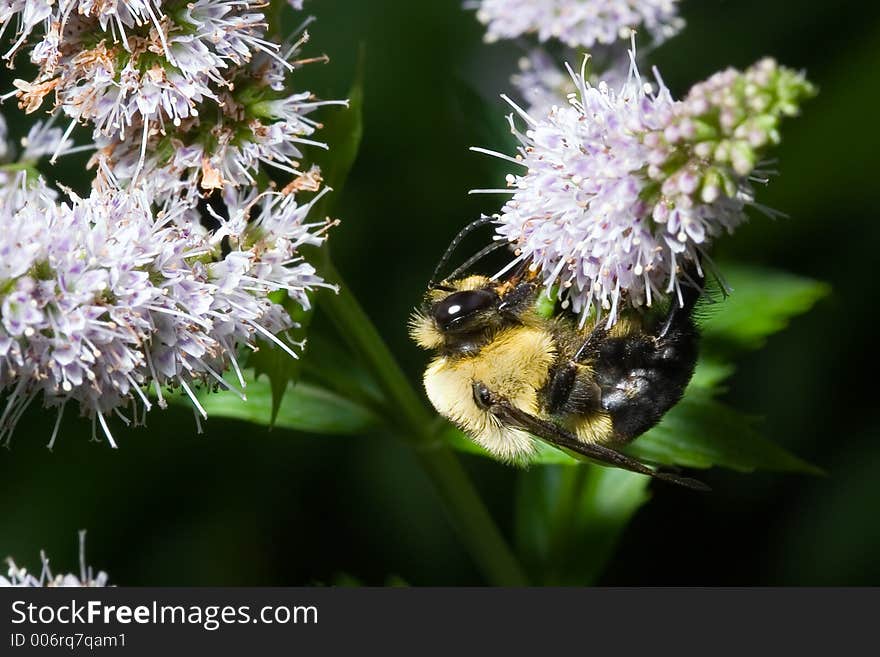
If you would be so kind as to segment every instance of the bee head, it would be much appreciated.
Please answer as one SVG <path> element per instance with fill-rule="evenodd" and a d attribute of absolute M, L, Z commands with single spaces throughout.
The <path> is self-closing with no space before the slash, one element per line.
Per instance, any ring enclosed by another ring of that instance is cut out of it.
<path fill-rule="evenodd" d="M 410 324 L 410 333 L 415 342 L 426 349 L 434 349 L 472 342 L 509 322 L 505 314 L 506 296 L 498 284 L 483 276 L 470 276 L 465 278 L 441 283 L 429 289 L 423 307 L 412 316 Z"/>
<path fill-rule="evenodd" d="M 499 301 L 499 297 L 494 291 L 485 289 L 454 291 L 444 298 L 432 304 L 429 310 L 429 315 L 439 330 L 444 333 L 454 333 L 467 332 L 482 324 L 481 319 L 485 318 L 486 314 L 495 310 Z"/>

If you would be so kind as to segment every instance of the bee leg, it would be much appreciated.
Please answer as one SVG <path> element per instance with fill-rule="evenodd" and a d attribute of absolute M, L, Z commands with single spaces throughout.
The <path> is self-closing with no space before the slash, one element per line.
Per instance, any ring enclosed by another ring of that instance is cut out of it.
<path fill-rule="evenodd" d="M 547 386 L 548 410 L 551 414 L 559 413 L 569 399 L 575 384 L 577 370 L 576 366 L 572 361 L 552 370 Z"/>
<path fill-rule="evenodd" d="M 595 357 L 607 332 L 603 327 L 597 327 L 589 335 L 570 360 L 559 363 L 551 368 L 549 379 L 543 390 L 546 408 L 551 415 L 563 415 L 570 414 L 577 415 L 594 413 L 601 410 L 600 402 L 602 395 L 602 390 L 592 377 L 578 376 L 582 363 Z"/>
<path fill-rule="evenodd" d="M 552 415 L 579 414 L 585 414 L 597 411 L 600 407 L 601 390 L 596 383 L 585 377 L 578 377 L 578 371 L 581 366 L 576 361 L 569 361 L 553 368 L 545 388 L 547 411 Z"/>
<path fill-rule="evenodd" d="M 608 331 L 603 326 L 596 326 L 590 334 L 575 353 L 571 361 L 577 364 L 586 360 L 591 360 L 596 354 L 602 342 L 607 336 Z"/>

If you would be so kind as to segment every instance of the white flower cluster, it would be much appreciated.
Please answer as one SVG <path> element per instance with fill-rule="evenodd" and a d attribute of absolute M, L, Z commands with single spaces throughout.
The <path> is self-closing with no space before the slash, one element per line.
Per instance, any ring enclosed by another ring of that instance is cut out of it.
<path fill-rule="evenodd" d="M 300 176 L 298 144 L 315 144 L 310 138 L 318 124 L 304 116 L 321 104 L 308 91 L 291 94 L 284 88 L 286 75 L 308 60 L 295 59 L 309 35 L 302 33 L 297 42 L 283 47 L 266 38 L 265 2 L 258 0 L 121 0 L 99 4 L 90 0 L 17 0 L 0 9 L 2 31 L 17 24 L 16 42 L 2 57 L 11 62 L 20 49 L 33 42 L 29 60 L 39 68 L 34 80 L 14 80 L 20 106 L 29 114 L 41 107 L 46 96 L 54 94 L 53 112 L 59 111 L 69 119 L 68 133 L 78 123 L 91 124 L 95 141 L 121 181 L 136 179 L 147 163 L 146 176 L 180 188 L 199 183 L 204 190 L 253 183 L 259 166 L 266 163 Z"/>
<path fill-rule="evenodd" d="M 327 147 L 309 138 L 320 125 L 306 115 L 323 104 L 309 92 L 290 92 L 290 72 L 311 60 L 296 58 L 308 36 L 301 27 L 286 46 L 269 41 L 263 0 L 119 0 L 103 3 L 86 0 L 16 0 L 0 4 L 0 32 L 15 29 L 14 45 L 3 57 L 11 62 L 26 47 L 38 73 L 32 81 L 15 80 L 20 108 L 32 113 L 52 94 L 51 118 L 33 126 L 16 155 L 3 138 L 0 165 L 0 395 L 0 442 L 9 440 L 26 407 L 37 398 L 58 413 L 49 445 L 54 444 L 65 408 L 72 402 L 115 447 L 108 420 L 115 416 L 126 424 L 140 424 L 153 403 L 165 406 L 163 389 L 181 389 L 192 401 L 198 418 L 205 415 L 193 387 L 233 388 L 244 398 L 239 351 L 270 342 L 295 357 L 296 344 L 277 336 L 294 326 L 276 291 L 308 309 L 308 290 L 327 285 L 299 255 L 300 246 L 322 244 L 330 221 L 309 222 L 307 213 L 326 191 L 318 167 L 301 165 L 303 145 Z M 61 185 L 61 195 L 38 175 L 37 160 L 98 146 L 89 164 L 96 170 L 90 194 L 83 199 Z M 78 122 L 92 127 L 94 144 L 75 147 L 69 137 Z M 266 181 L 264 165 L 281 170 L 291 181 L 280 190 Z M 232 369 L 239 385 L 228 382 L 223 374 Z M 63 116 L 70 120 L 65 130 L 54 126 Z"/>
<path fill-rule="evenodd" d="M 513 195 L 496 218 L 498 235 L 516 248 L 516 262 L 527 259 L 535 270 L 540 269 L 547 289 L 559 285 L 559 296 L 585 319 L 593 312 L 607 313 L 608 326 L 614 323 L 624 302 L 634 307 L 650 305 L 654 296 L 679 293 L 686 261 L 699 268 L 700 257 L 711 240 L 745 220 L 744 208 L 753 202 L 752 183 L 763 175 L 756 168 L 765 147 L 778 141 L 779 119 L 796 113 L 800 102 L 814 92 L 803 76 L 766 59 L 744 72 L 729 70 L 695 86 L 684 101 L 675 101 L 657 75 L 656 89 L 641 79 L 633 61 L 628 82 L 618 91 L 603 83 L 593 86 L 580 75 L 572 74 L 578 90 L 567 106 L 553 108 L 545 118 L 536 119 L 514 105 L 527 126 L 525 134 L 518 133 L 511 115 L 511 126 L 521 143 L 516 161 L 526 173 L 508 176 L 509 190 Z"/>
<path fill-rule="evenodd" d="M 81 531 L 79 535 L 80 574 L 63 574 L 53 575 L 46 554 L 41 552 L 42 569 L 38 578 L 23 568 L 19 567 L 11 558 L 7 560 L 8 569 L 6 578 L 0 574 L 0 588 L 9 587 L 108 587 L 108 574 L 102 571 L 95 574 L 90 566 L 86 566 L 85 553 L 85 531 Z"/>
<path fill-rule="evenodd" d="M 267 298 L 269 293 L 282 289 L 303 306 L 309 305 L 305 290 L 324 284 L 297 254 L 300 245 L 321 243 L 326 224 L 314 225 L 304 221 L 310 205 L 298 205 L 293 194 L 228 191 L 226 202 L 231 214 L 213 234 L 202 229 L 192 217 L 193 207 L 175 196 L 157 212 L 144 192 L 96 188 L 87 199 L 74 196 L 59 202 L 41 180 L 28 183 L 23 172 L 15 184 L 22 192 L 0 196 L 0 390 L 8 397 L 0 416 L 0 439 L 8 439 L 27 405 L 40 394 L 46 406 L 58 408 L 58 420 L 49 445 L 54 441 L 65 405 L 72 401 L 99 425 L 111 444 L 115 446 L 106 417 L 113 412 L 126 423 L 136 422 L 152 405 L 142 389 L 152 386 L 161 405 L 163 387 L 180 387 L 204 415 L 191 387 L 197 383 L 232 388 L 220 375 L 231 367 L 241 376 L 235 354 L 241 346 L 255 347 L 255 338 L 270 339 L 287 350 L 291 349 L 274 335 L 292 326 L 284 307 Z"/>
<path fill-rule="evenodd" d="M 145 132 L 142 142 L 99 135 L 95 139 L 98 149 L 90 164 L 107 160 L 117 178 L 127 182 L 146 177 L 159 192 L 194 193 L 226 188 L 255 185 L 261 167 L 267 166 L 304 180 L 311 172 L 301 167 L 302 145 L 326 149 L 326 144 L 310 138 L 321 125 L 307 115 L 317 108 L 328 105 L 346 105 L 348 101 L 318 101 L 309 91 L 285 95 L 285 69 L 265 55 L 259 55 L 233 77 L 231 84 L 239 93 L 220 93 L 222 110 L 207 122 L 196 118 L 171 130 Z M 318 176 L 308 190 L 314 192 L 321 183 Z"/>
<path fill-rule="evenodd" d="M 542 43 L 555 38 L 571 48 L 592 48 L 597 44 L 611 44 L 621 39 L 628 39 L 633 30 L 644 30 L 659 42 L 677 33 L 684 24 L 677 14 L 678 0 L 481 0 L 477 5 L 477 18 L 488 27 L 485 38 L 489 42 L 535 34 Z"/>

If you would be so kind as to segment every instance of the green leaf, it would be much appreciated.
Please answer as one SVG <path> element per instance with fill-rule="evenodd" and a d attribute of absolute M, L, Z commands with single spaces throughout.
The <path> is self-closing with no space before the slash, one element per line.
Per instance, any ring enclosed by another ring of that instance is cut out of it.
<path fill-rule="evenodd" d="M 714 399 L 708 394 L 694 390 L 666 414 L 660 424 L 632 443 L 624 451 L 641 459 L 660 464 L 699 468 L 719 466 L 743 472 L 751 472 L 757 469 L 812 474 L 823 474 L 820 469 L 793 455 L 778 445 L 762 437 L 755 429 L 755 420 Z"/>
<path fill-rule="evenodd" d="M 372 411 L 335 393 L 315 385 L 304 382 L 289 385 L 278 413 L 273 422 L 271 407 L 273 392 L 267 379 L 249 381 L 246 389 L 247 401 L 228 391 L 199 393 L 199 398 L 210 419 L 220 417 L 242 420 L 262 425 L 272 425 L 283 428 L 312 433 L 349 435 L 361 433 L 376 427 L 379 421 Z"/>
<path fill-rule="evenodd" d="M 711 357 L 702 357 L 698 362 L 688 388 L 687 395 L 691 390 L 717 391 L 720 389 L 720 385 L 730 377 L 736 369 L 733 365 Z"/>
<path fill-rule="evenodd" d="M 726 354 L 759 348 L 764 344 L 766 337 L 785 328 L 792 317 L 806 312 L 819 300 L 829 294 L 830 288 L 827 284 L 773 269 L 729 263 L 724 263 L 718 266 L 731 290 L 730 296 L 713 305 L 705 306 L 706 317 L 701 322 L 704 351 Z"/>
<path fill-rule="evenodd" d="M 668 412 L 659 425 L 642 436 L 624 449 L 626 453 L 649 462 L 664 465 L 699 468 L 722 467 L 743 472 L 751 472 L 758 469 L 809 474 L 822 474 L 822 470 L 795 456 L 783 448 L 761 436 L 755 429 L 755 420 L 712 398 L 704 392 L 693 391 Z M 540 465 L 580 465 L 589 461 L 540 441 L 532 463 Z M 444 438 L 454 449 L 491 458 L 490 454 L 457 429 L 452 428 L 443 433 Z"/>
<path fill-rule="evenodd" d="M 648 501 L 648 477 L 620 470 L 590 465 L 577 467 L 539 466 L 522 473 L 519 478 L 516 512 L 516 535 L 518 552 L 529 569 L 532 580 L 547 585 L 583 585 L 593 583 L 603 571 L 615 548 L 624 529 L 638 509 Z"/>
<path fill-rule="evenodd" d="M 266 340 L 258 340 L 258 350 L 250 353 L 247 362 L 248 367 L 253 368 L 254 378 L 258 380 L 264 376 L 268 379 L 271 395 L 270 406 L 271 410 L 270 421 L 272 425 L 279 412 L 283 397 L 291 382 L 298 382 L 302 369 L 302 358 L 295 358 L 273 343 Z M 288 313 L 295 326 L 285 333 L 275 336 L 301 355 L 304 347 L 298 347 L 299 344 L 305 345 L 306 337 L 314 312 L 314 302 L 307 310 L 293 300 L 283 291 L 278 291 L 269 296 L 274 301 L 282 305 Z M 310 298 L 314 296 L 310 293 Z"/>
<path fill-rule="evenodd" d="M 384 396 L 373 378 L 363 365 L 361 361 L 342 345 L 323 334 L 315 333 L 309 339 L 308 348 L 302 360 L 303 378 L 369 408 L 380 408 L 385 402 Z"/>

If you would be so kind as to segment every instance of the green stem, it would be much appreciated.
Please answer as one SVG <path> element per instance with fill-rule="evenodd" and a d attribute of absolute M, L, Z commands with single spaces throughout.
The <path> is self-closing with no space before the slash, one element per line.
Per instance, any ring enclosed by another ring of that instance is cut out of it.
<path fill-rule="evenodd" d="M 321 300 L 321 307 L 329 316 L 341 334 L 374 374 L 393 411 L 388 415 L 400 437 L 413 447 L 418 460 L 431 480 L 444 505 L 451 522 L 468 550 L 491 583 L 497 585 L 522 586 L 528 584 L 523 570 L 496 526 L 477 492 L 454 453 L 437 437 L 435 417 L 425 406 L 409 382 L 368 316 L 344 283 L 328 257 L 322 264 L 322 276 L 340 286 L 338 294 L 327 293 Z"/>

